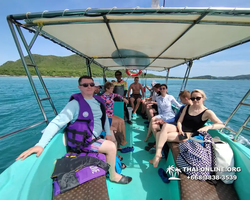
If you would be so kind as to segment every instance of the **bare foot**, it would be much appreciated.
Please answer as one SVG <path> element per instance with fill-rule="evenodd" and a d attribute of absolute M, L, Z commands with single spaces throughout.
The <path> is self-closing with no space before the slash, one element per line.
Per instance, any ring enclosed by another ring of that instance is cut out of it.
<path fill-rule="evenodd" d="M 161 156 L 156 156 L 151 160 L 149 160 L 149 163 L 154 164 L 152 165 L 156 168 L 158 166 L 160 159 L 161 161 Z"/>

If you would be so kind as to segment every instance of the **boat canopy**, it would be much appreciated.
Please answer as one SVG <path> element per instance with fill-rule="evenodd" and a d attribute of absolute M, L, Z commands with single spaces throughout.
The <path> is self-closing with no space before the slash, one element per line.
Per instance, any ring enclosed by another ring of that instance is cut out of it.
<path fill-rule="evenodd" d="M 39 13 L 29 13 L 7 16 L 9 21 L 19 26 L 29 30 L 65 47 L 75 53 L 84 57 L 98 65 L 109 70 L 128 69 L 142 69 L 161 71 L 175 67 L 201 58 L 215 53 L 250 41 L 250 9 L 242 8 L 158 8 L 118 8 L 114 7 L 109 9 L 92 9 L 90 8 L 82 10 L 46 11 Z"/>

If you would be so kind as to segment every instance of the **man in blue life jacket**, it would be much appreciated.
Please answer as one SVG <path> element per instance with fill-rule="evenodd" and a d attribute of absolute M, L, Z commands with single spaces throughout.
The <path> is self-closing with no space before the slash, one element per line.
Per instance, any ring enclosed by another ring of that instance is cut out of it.
<path fill-rule="evenodd" d="M 43 151 L 45 147 L 56 133 L 65 126 L 66 126 L 68 145 L 72 150 L 77 152 L 82 151 L 90 151 L 102 153 L 106 154 L 106 158 L 107 162 L 110 166 L 109 171 L 110 177 L 109 175 L 110 181 L 117 183 L 124 184 L 128 183 L 133 179 L 130 177 L 118 174 L 115 170 L 116 156 L 116 148 L 115 144 L 111 141 L 112 139 L 110 131 L 110 127 L 108 118 L 106 115 L 104 103 L 102 99 L 98 96 L 94 95 L 95 86 L 94 82 L 92 78 L 88 76 L 83 76 L 78 79 L 80 93 L 75 94 L 71 96 L 70 100 L 64 108 L 49 124 L 44 131 L 42 137 L 38 143 L 33 147 L 22 153 L 16 160 L 23 159 L 30 155 L 34 153 L 39 157 Z M 99 138 L 103 129 L 106 133 L 106 140 Z"/>

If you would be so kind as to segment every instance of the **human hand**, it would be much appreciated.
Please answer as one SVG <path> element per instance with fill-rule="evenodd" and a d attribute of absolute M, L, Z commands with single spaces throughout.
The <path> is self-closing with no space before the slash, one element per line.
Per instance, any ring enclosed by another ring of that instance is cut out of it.
<path fill-rule="evenodd" d="M 23 160 L 30 155 L 34 153 L 36 153 L 36 156 L 39 157 L 43 151 L 44 149 L 43 147 L 39 146 L 35 146 L 25 151 L 21 154 L 20 154 L 18 158 L 15 159 L 18 160 L 20 159 Z"/>
<path fill-rule="evenodd" d="M 186 134 L 181 130 L 180 132 L 179 130 L 179 134 L 184 135 Z"/>
<path fill-rule="evenodd" d="M 204 127 L 203 127 L 199 129 L 198 128 L 198 132 L 206 132 L 210 129 L 206 126 Z"/>
<path fill-rule="evenodd" d="M 106 135 L 105 138 L 107 140 L 112 141 L 112 139 L 111 135 Z"/>
<path fill-rule="evenodd" d="M 161 119 L 156 119 L 158 120 L 154 122 L 157 124 L 162 124 L 167 123 L 165 121 Z"/>
<path fill-rule="evenodd" d="M 125 97 L 123 100 L 127 105 L 129 103 L 127 99 Z"/>

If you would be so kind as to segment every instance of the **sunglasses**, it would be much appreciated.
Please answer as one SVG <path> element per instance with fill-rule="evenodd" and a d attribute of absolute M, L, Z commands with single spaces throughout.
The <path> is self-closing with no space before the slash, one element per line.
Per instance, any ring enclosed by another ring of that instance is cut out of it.
<path fill-rule="evenodd" d="M 115 74 L 115 76 L 121 76 L 121 74 Z"/>
<path fill-rule="evenodd" d="M 96 85 L 93 83 L 82 83 L 84 84 L 79 84 L 79 86 L 88 87 L 89 86 L 94 87 Z"/>
<path fill-rule="evenodd" d="M 199 101 L 202 97 L 192 97 L 190 98 L 193 102 L 195 100 Z"/>
<path fill-rule="evenodd" d="M 166 90 L 166 88 L 160 88 L 160 90 Z"/>

